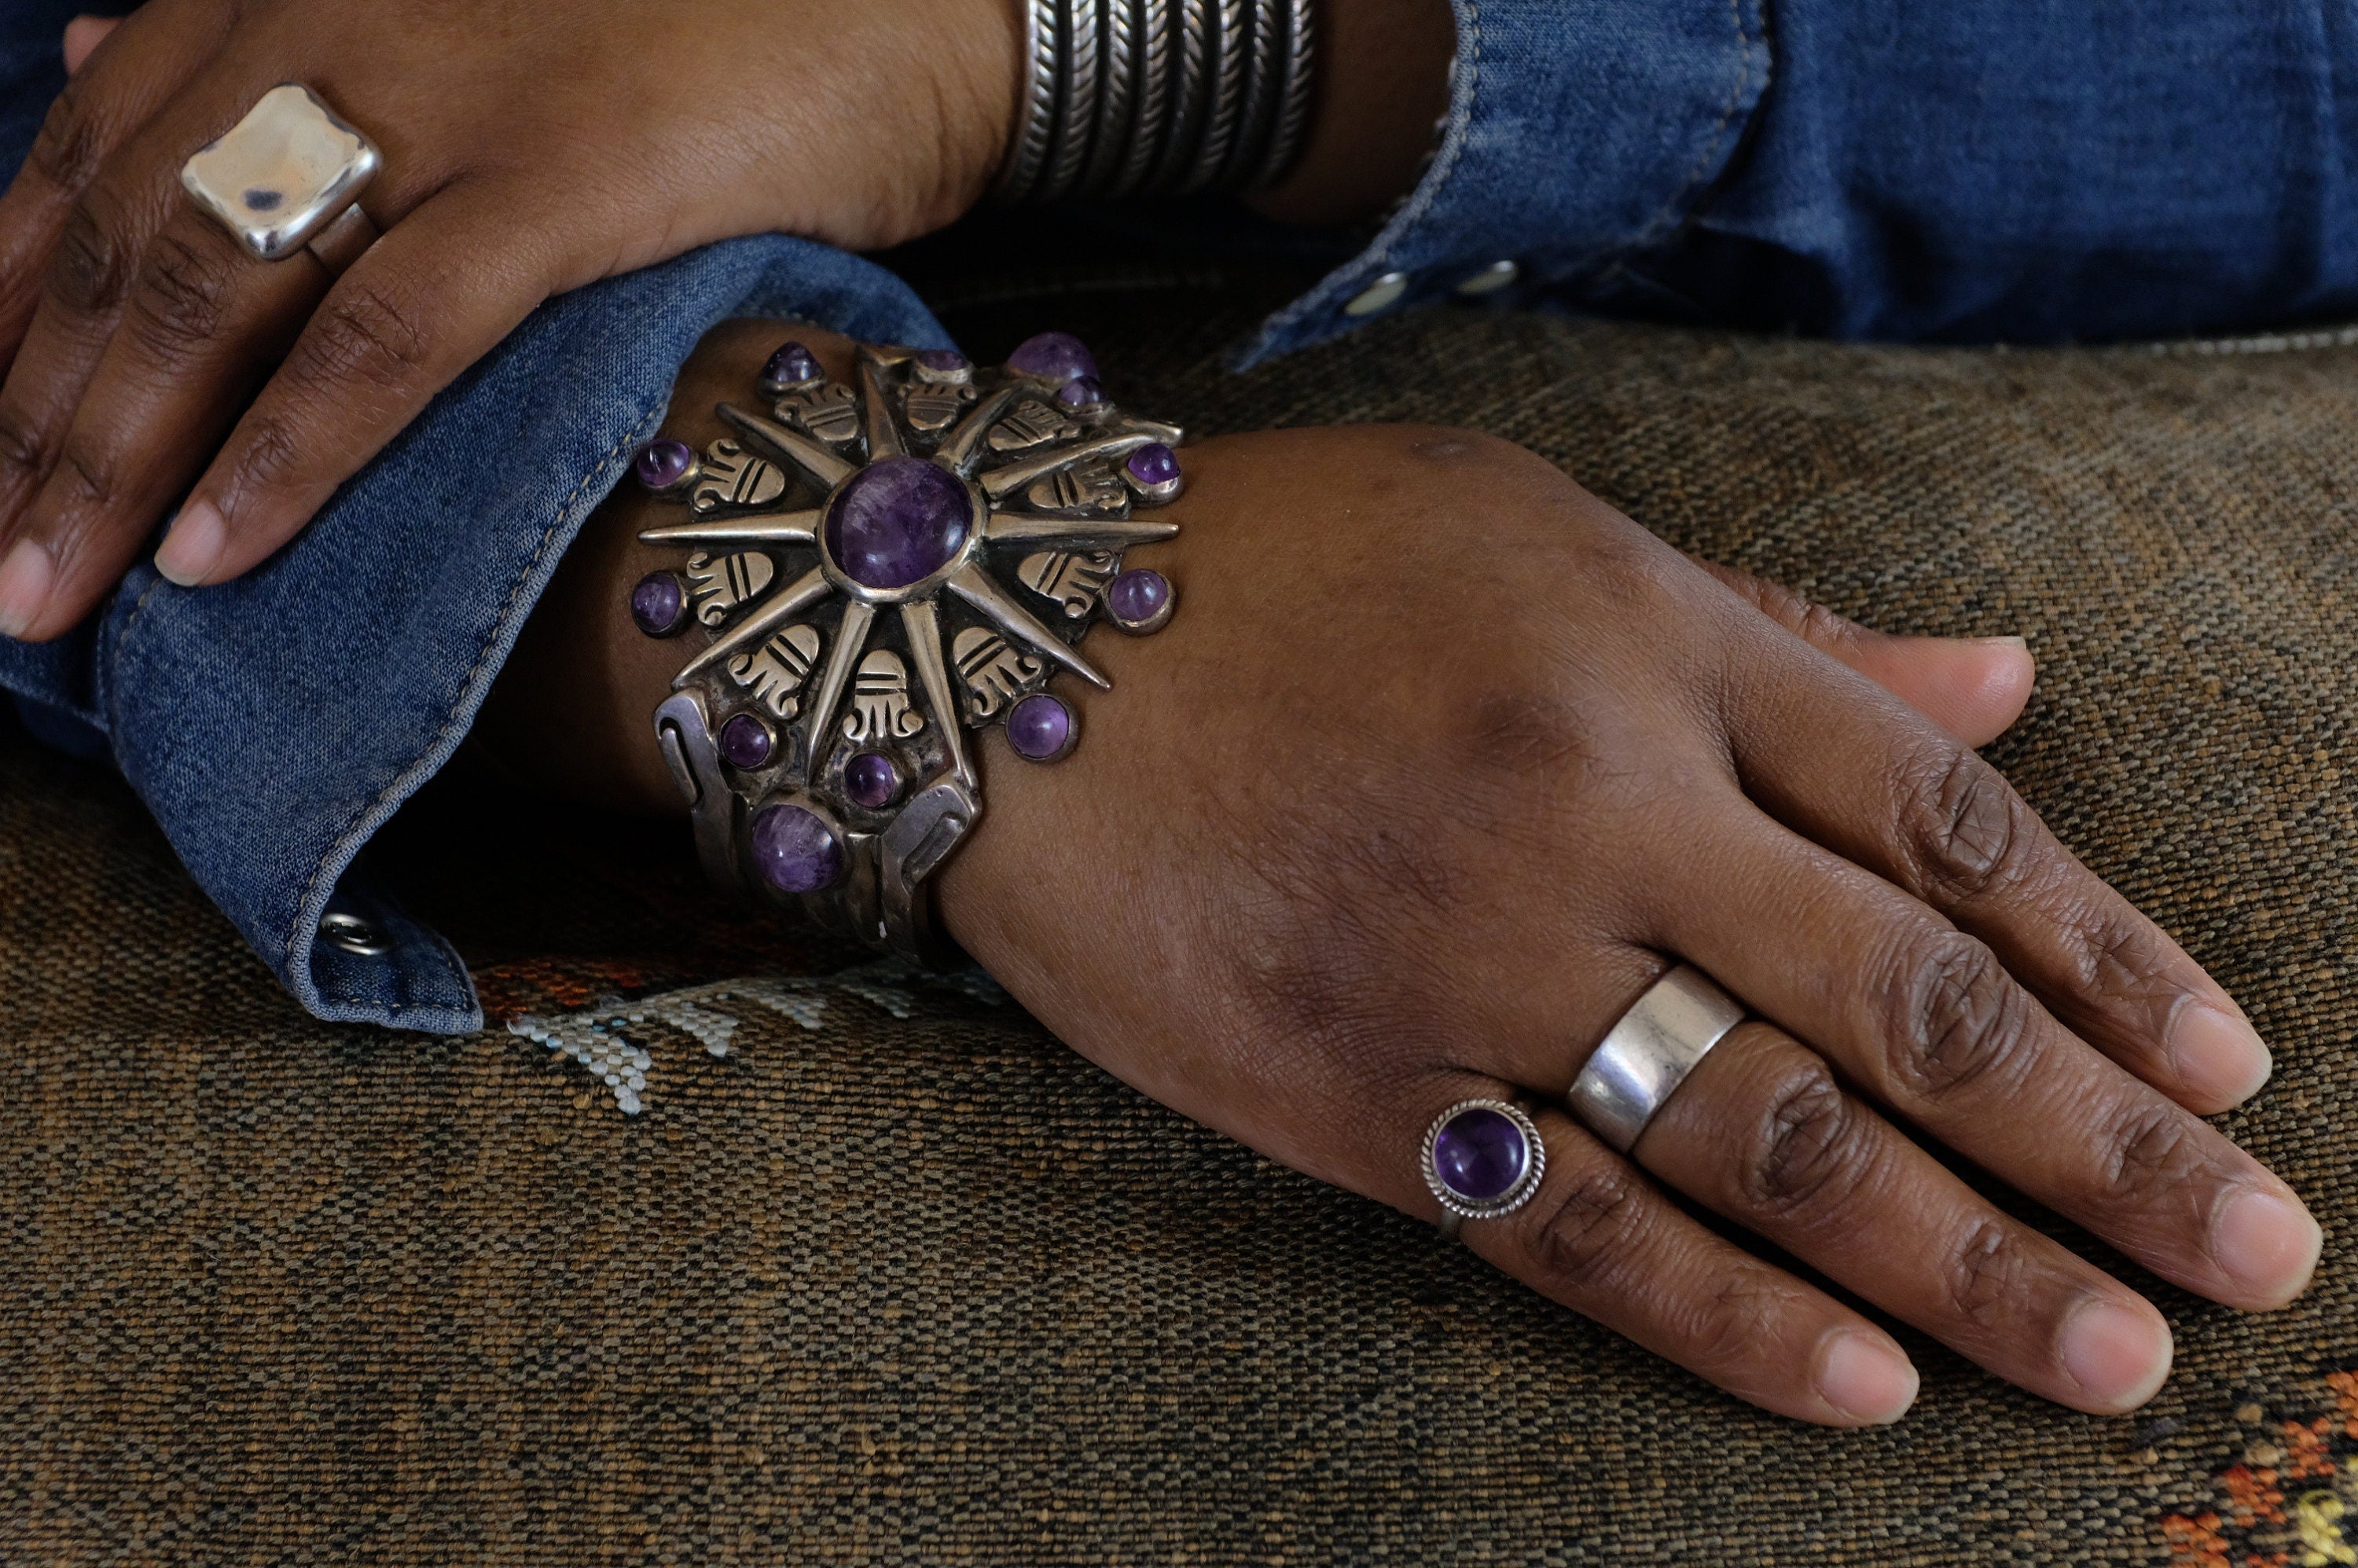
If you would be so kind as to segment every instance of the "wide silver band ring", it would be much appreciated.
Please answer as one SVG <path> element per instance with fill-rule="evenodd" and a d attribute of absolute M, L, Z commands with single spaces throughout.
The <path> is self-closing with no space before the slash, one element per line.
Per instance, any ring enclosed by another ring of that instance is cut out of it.
<path fill-rule="evenodd" d="M 181 183 L 199 207 L 228 230 L 250 254 L 264 262 L 284 260 L 308 248 L 332 275 L 340 275 L 378 237 L 375 226 L 355 204 L 382 165 L 379 152 L 373 144 L 302 83 L 287 82 L 270 89 L 225 135 L 192 154 L 181 169 Z"/>
<path fill-rule="evenodd" d="M 1615 1024 L 1576 1076 L 1566 1097 L 1572 1111 L 1592 1132 L 1617 1152 L 1627 1155 L 1650 1120 L 1705 1054 L 1747 1017 L 1744 1008 L 1696 968 L 1681 964 L 1661 976 Z"/>

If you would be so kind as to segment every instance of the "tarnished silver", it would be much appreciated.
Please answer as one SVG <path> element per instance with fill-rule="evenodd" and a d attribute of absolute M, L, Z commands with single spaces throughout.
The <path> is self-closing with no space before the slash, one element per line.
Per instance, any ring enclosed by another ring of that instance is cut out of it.
<path fill-rule="evenodd" d="M 1284 81 L 1284 0 L 1244 0 L 1247 47 L 1243 50 L 1243 83 L 1234 140 L 1212 182 L 1225 189 L 1242 189 L 1257 175 L 1275 124 Z"/>
<path fill-rule="evenodd" d="M 1661 976 L 1615 1024 L 1574 1080 L 1566 1098 L 1574 1116 L 1618 1152 L 1628 1153 L 1648 1123 L 1704 1055 L 1747 1017 L 1744 1009 L 1699 969 L 1681 964 Z"/>
<path fill-rule="evenodd" d="M 381 166 L 376 147 L 303 84 L 289 81 L 270 89 L 231 130 L 189 157 L 181 169 L 181 184 L 200 208 L 219 222 L 257 259 L 275 262 L 294 255 L 345 217 Z M 333 271 L 341 271 L 375 235 L 363 213 L 356 224 L 347 222 L 319 257 Z"/>
<path fill-rule="evenodd" d="M 642 541 L 690 550 L 682 573 L 689 626 L 710 639 L 682 668 L 654 719 L 659 745 L 694 820 L 699 856 L 714 881 L 795 905 L 869 944 L 924 961 L 940 957 L 923 885 L 980 818 L 984 795 L 970 731 L 999 722 L 1061 674 L 1102 688 L 1110 682 L 1080 648 L 1130 548 L 1175 535 L 1176 524 L 1132 514 L 1173 499 L 1177 482 L 1137 486 L 1111 477 L 1141 446 L 1181 443 L 1177 426 L 1127 416 L 1109 402 L 1063 407 L 1054 381 L 1001 368 L 929 370 L 908 350 L 862 346 L 856 387 L 801 387 L 763 414 L 725 403 L 716 412 L 734 434 L 710 443 L 692 467 L 700 477 L 654 492 L 689 515 L 641 531 Z M 875 461 L 914 458 L 932 463 L 965 486 L 970 524 L 936 569 L 914 582 L 882 588 L 852 577 L 832 554 L 826 518 L 839 492 Z M 841 876 L 814 892 L 779 892 L 763 874 L 752 843 L 756 819 L 779 804 L 797 806 L 819 820 L 842 850 Z M 849 775 L 863 756 L 885 758 L 900 784 L 881 807 L 860 805 Z M 841 406 L 852 410 L 851 430 L 840 442 L 820 438 L 811 426 Z M 1081 731 L 1078 709 L 1064 697 L 1066 750 Z M 960 414 L 945 425 L 932 402 L 955 391 Z M 1023 438 L 1001 442 L 994 435 L 1021 420 Z"/>
<path fill-rule="evenodd" d="M 1464 1219 L 1499 1217 L 1521 1208 L 1537 1191 L 1545 1174 L 1546 1151 L 1540 1130 L 1527 1113 L 1509 1100 L 1476 1099 L 1454 1103 L 1436 1116 L 1429 1125 L 1422 1145 L 1421 1168 L 1426 1185 L 1444 1211 L 1439 1227 L 1444 1237 L 1455 1238 Z M 1460 1114 L 1475 1110 L 1491 1110 L 1512 1121 L 1523 1139 L 1527 1156 L 1523 1171 L 1515 1183 L 1495 1198 L 1472 1200 L 1451 1189 L 1441 1176 L 1437 1158 L 1438 1141 L 1444 1128 Z"/>
<path fill-rule="evenodd" d="M 1172 84 L 1171 59 L 1176 47 L 1175 29 L 1180 0 L 1137 0 L 1138 20 L 1131 38 L 1138 56 L 1131 114 L 1118 173 L 1107 194 L 1118 197 L 1133 195 L 1142 188 L 1162 147 Z"/>

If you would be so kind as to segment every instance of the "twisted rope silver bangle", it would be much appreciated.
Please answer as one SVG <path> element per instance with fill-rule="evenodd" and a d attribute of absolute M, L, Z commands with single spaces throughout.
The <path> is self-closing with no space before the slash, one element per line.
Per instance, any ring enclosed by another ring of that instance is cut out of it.
<path fill-rule="evenodd" d="M 1060 79 L 1063 74 L 1060 0 L 1028 0 L 1025 14 L 1024 52 L 1029 63 L 1025 93 L 995 191 L 1001 200 L 1019 201 L 1030 199 L 1047 163 L 1055 131 L 1055 113 Z"/>

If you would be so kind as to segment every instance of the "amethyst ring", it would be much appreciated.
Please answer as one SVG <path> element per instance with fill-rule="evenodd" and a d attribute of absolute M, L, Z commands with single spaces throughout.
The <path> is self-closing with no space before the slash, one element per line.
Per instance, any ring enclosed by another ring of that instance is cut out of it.
<path fill-rule="evenodd" d="M 1444 1109 L 1430 1126 L 1423 1141 L 1422 1161 L 1425 1183 L 1444 1210 L 1443 1234 L 1454 1237 L 1464 1219 L 1499 1217 L 1523 1206 L 1536 1191 L 1545 1170 L 1545 1147 L 1536 1125 L 1520 1108 L 1505 1100 L 1465 1100 Z"/>
<path fill-rule="evenodd" d="M 983 809 L 981 732 L 996 729 L 1016 760 L 1047 765 L 1071 753 L 1083 736 L 1071 687 L 1111 685 L 1081 644 L 1098 622 L 1142 637 L 1168 623 L 1178 596 L 1171 578 L 1127 558 L 1134 548 L 1172 538 L 1177 525 L 1147 515 L 1182 492 L 1178 427 L 1119 410 L 1082 342 L 1054 331 L 1025 341 L 999 367 L 978 366 L 957 351 L 861 345 L 850 384 L 835 382 L 805 343 L 784 342 L 756 377 L 760 405 L 716 408 L 729 435 L 698 450 L 675 437 L 652 440 L 633 460 L 638 482 L 686 515 L 640 533 L 642 543 L 688 550 L 682 568 L 648 573 L 630 593 L 629 613 L 651 638 L 701 633 L 654 719 L 658 740 L 696 823 L 699 853 L 715 881 L 773 899 L 882 949 L 921 961 L 950 956 L 933 935 L 923 884 L 975 826 Z"/>

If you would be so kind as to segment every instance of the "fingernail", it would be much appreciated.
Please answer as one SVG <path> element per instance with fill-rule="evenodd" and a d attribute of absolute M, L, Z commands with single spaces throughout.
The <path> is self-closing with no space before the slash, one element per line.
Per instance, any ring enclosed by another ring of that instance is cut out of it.
<path fill-rule="evenodd" d="M 2273 1058 L 2255 1031 L 2246 1022 L 2208 1004 L 2197 1003 L 2183 1007 L 2170 1027 L 2168 1043 L 2173 1065 L 2181 1083 L 2207 1104 L 2237 1106 L 2255 1095 L 2272 1075 Z"/>
<path fill-rule="evenodd" d="M 155 557 L 155 566 L 165 578 L 182 587 L 200 586 L 220 558 L 226 540 L 222 513 L 209 501 L 189 502 L 180 512 Z"/>
<path fill-rule="evenodd" d="M 18 541 L 0 563 L 0 635 L 20 639 L 34 623 L 49 597 L 54 572 L 49 554 L 40 543 L 28 538 Z"/>
<path fill-rule="evenodd" d="M 2006 645 L 2020 651 L 2028 652 L 2028 642 L 2026 637 L 2018 635 L 2004 635 L 2000 636 L 1985 636 L 1967 639 L 1972 643 L 1986 645 Z"/>
<path fill-rule="evenodd" d="M 2224 1274 L 2255 1298 L 2274 1305 L 2288 1302 L 2307 1286 L 2321 1253 L 2322 1235 L 2320 1226 L 2296 1198 L 2255 1186 L 2246 1186 L 2230 1195 L 2213 1214 L 2210 1251 Z"/>
<path fill-rule="evenodd" d="M 2092 1404 L 2105 1413 L 2119 1413 L 2144 1404 L 2159 1390 L 2170 1368 L 2172 1346 L 2169 1329 L 2155 1313 L 2136 1309 L 2104 1297 L 2092 1297 L 2070 1314 L 2061 1332 L 2061 1351 L 2063 1367 Z"/>
<path fill-rule="evenodd" d="M 1832 1333 L 1822 1350 L 1814 1383 L 1822 1398 L 1837 1412 L 1862 1424 L 1887 1424 L 1899 1419 L 1912 1404 L 1920 1387 L 1919 1373 L 1896 1347 L 1852 1329 Z"/>

